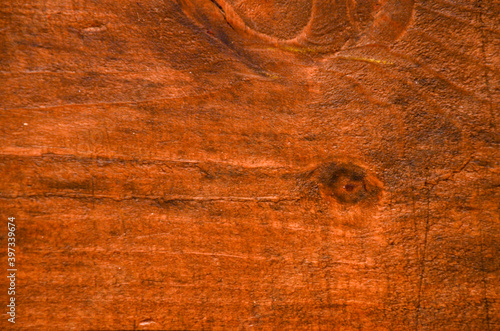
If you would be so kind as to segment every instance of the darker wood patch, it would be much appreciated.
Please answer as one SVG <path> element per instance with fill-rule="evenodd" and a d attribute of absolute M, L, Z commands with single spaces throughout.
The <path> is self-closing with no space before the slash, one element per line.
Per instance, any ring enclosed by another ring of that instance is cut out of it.
<path fill-rule="evenodd" d="M 383 187 L 382 183 L 375 176 L 371 174 L 364 168 L 351 162 L 331 162 L 320 167 L 318 177 L 319 187 L 322 197 L 329 199 L 334 199 L 336 202 L 347 205 L 360 204 L 367 204 L 371 205 L 375 204 L 380 200 Z"/>

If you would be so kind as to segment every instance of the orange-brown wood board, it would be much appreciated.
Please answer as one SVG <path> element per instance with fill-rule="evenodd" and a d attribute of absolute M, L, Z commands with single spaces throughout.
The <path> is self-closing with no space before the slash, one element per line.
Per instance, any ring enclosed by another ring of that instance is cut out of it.
<path fill-rule="evenodd" d="M 452 0 L 164 0 L 4 0 L 0 2 L 0 248 L 0 330 L 500 330 L 500 158 L 498 125 L 500 65 L 500 2 Z"/>

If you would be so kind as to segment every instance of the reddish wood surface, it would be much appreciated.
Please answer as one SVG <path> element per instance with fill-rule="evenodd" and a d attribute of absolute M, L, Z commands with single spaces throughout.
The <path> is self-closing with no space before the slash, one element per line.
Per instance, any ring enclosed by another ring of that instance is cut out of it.
<path fill-rule="evenodd" d="M 165 1 L 18 0 L 0 3 L 0 211 L 2 223 L 0 238 L 0 296 L 2 305 L 7 304 L 7 217 L 16 217 L 18 249 L 17 318 L 14 326 L 2 315 L 0 329 L 33 330 L 204 329 L 311 330 L 500 330 L 500 256 L 498 115 L 500 54 L 499 1 L 426 0 L 342 1 L 189 0 Z"/>

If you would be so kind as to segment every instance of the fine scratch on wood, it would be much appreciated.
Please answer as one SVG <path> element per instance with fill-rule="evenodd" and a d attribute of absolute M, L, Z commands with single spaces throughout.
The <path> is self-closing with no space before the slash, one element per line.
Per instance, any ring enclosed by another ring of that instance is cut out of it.
<path fill-rule="evenodd" d="M 418 288 L 417 293 L 416 313 L 415 322 L 415 330 L 418 331 L 419 329 L 419 320 L 421 309 L 422 288 L 424 279 L 426 258 L 427 252 L 427 246 L 429 229 L 430 215 L 430 193 L 433 188 L 428 188 L 426 194 L 426 216 L 425 221 L 424 240 L 422 250 L 420 268 L 420 273 L 417 288 Z"/>

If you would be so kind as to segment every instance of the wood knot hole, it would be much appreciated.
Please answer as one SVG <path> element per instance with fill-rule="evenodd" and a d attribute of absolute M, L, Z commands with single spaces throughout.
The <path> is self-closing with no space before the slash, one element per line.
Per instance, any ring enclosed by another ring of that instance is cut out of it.
<path fill-rule="evenodd" d="M 333 199 L 339 203 L 344 204 L 349 204 L 368 203 L 373 204 L 377 202 L 380 198 L 383 186 L 379 180 L 366 169 L 351 162 L 332 162 L 320 167 L 319 181 L 319 185 L 322 196 L 329 199 Z"/>

